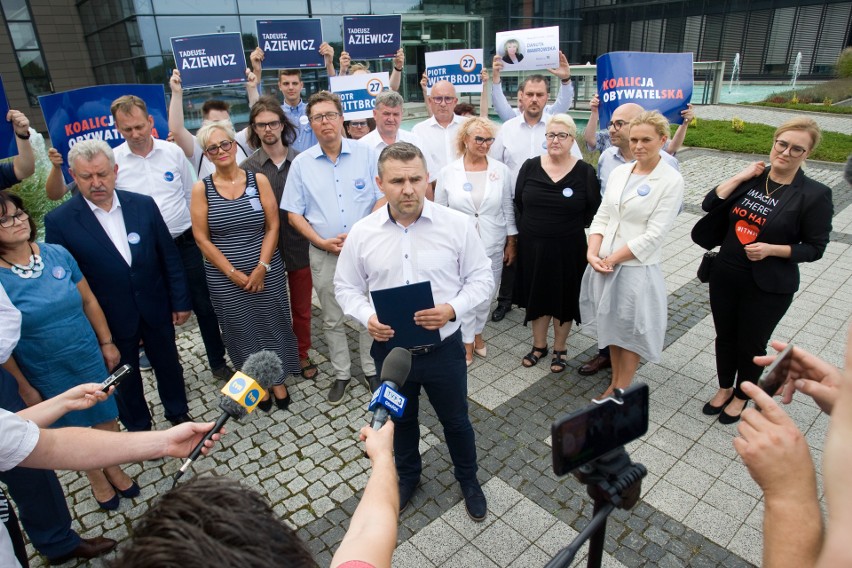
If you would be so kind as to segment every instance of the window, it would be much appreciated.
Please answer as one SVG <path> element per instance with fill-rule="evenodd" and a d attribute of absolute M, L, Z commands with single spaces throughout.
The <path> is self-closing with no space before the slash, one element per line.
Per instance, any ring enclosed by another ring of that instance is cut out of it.
<path fill-rule="evenodd" d="M 28 2 L 24 0 L 0 0 L 0 6 L 3 12 L 8 32 L 27 94 L 31 106 L 38 106 L 37 96 L 53 92 L 52 84 L 40 43 L 33 21 Z"/>

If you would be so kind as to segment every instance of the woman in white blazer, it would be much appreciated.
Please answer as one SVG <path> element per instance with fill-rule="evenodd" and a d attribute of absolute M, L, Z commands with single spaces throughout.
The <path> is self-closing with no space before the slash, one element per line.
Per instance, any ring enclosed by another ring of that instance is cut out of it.
<path fill-rule="evenodd" d="M 456 139 L 457 149 L 461 157 L 443 168 L 438 176 L 435 194 L 435 202 L 467 214 L 473 218 L 487 254 L 491 260 L 495 286 L 490 298 L 463 316 L 461 329 L 466 351 L 467 365 L 472 363 L 474 353 L 484 358 L 486 354 L 486 345 L 482 336 L 491 300 L 499 287 L 503 264 L 513 264 L 516 253 L 516 229 L 511 191 L 511 175 L 507 165 L 487 156 L 495 137 L 496 126 L 487 119 L 474 116 L 460 126 Z"/>
<path fill-rule="evenodd" d="M 587 258 L 589 265 L 583 277 L 581 288 L 581 320 L 597 332 L 599 347 L 610 346 L 612 365 L 612 383 L 600 398 L 608 397 L 615 388 L 626 388 L 630 384 L 642 357 L 652 362 L 660 360 L 667 323 L 667 301 L 665 284 L 660 266 L 663 241 L 671 228 L 682 204 L 684 188 L 683 177 L 661 159 L 660 154 L 670 129 L 667 120 L 656 111 L 645 111 L 630 122 L 629 142 L 635 161 L 619 166 L 610 174 L 601 205 L 591 225 Z"/>

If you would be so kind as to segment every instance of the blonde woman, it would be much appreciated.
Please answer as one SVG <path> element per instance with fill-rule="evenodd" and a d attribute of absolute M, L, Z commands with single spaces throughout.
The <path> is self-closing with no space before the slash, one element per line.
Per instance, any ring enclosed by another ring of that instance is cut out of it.
<path fill-rule="evenodd" d="M 684 183 L 681 174 L 661 159 L 660 152 L 668 137 L 669 127 L 667 120 L 658 111 L 644 111 L 629 122 L 629 146 L 635 160 L 617 167 L 610 175 L 601 205 L 590 227 L 587 257 L 589 265 L 583 277 L 581 292 L 581 319 L 597 332 L 599 347 L 610 346 L 612 365 L 612 382 L 600 398 L 608 397 L 615 388 L 625 388 L 631 384 L 641 358 L 654 362 L 659 361 L 667 325 L 667 299 L 664 278 L 660 267 L 663 241 L 673 224 L 683 201 Z"/>
<path fill-rule="evenodd" d="M 481 357 L 486 357 L 487 349 L 482 334 L 488 314 L 491 299 L 498 289 L 504 261 L 508 264 L 513 263 L 516 253 L 516 229 L 511 193 L 511 174 L 505 164 L 487 156 L 495 137 L 495 125 L 487 119 L 476 117 L 469 119 L 459 127 L 456 139 L 457 150 L 461 157 L 443 168 L 438 176 L 435 194 L 435 202 L 472 216 L 491 262 L 495 286 L 489 299 L 463 316 L 461 329 L 466 351 L 466 360 L 469 366 L 472 362 L 474 353 Z"/>

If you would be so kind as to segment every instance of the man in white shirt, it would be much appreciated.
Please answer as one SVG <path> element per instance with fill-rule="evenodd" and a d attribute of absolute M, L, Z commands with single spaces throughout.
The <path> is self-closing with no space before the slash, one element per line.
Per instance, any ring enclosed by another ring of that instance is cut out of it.
<path fill-rule="evenodd" d="M 421 148 L 427 160 L 427 167 L 433 167 L 435 176 L 445 166 L 458 158 L 456 139 L 459 125 L 467 119 L 456 115 L 454 111 L 458 101 L 455 88 L 450 82 L 443 80 L 435 83 L 432 88 L 429 100 L 433 114 L 431 118 L 417 124 L 412 129 L 412 133 L 416 135 L 422 142 Z"/>
<path fill-rule="evenodd" d="M 192 186 L 196 178 L 182 149 L 177 145 L 152 137 L 153 117 L 149 115 L 144 100 L 128 94 L 113 101 L 111 109 L 117 128 L 126 141 L 114 150 L 115 161 L 118 166 L 117 188 L 152 197 L 156 203 L 174 241 L 178 248 L 189 285 L 193 311 L 195 312 L 210 368 L 217 379 L 226 380 L 234 373 L 225 363 L 225 350 L 218 321 L 210 300 L 201 254 L 193 238 L 189 208 Z"/>
<path fill-rule="evenodd" d="M 499 117 L 505 122 L 523 113 L 523 101 L 521 95 L 523 87 L 518 89 L 518 108 L 512 108 L 509 104 L 503 91 L 500 74 L 505 62 L 499 55 L 495 55 L 492 62 L 492 82 L 491 86 L 492 104 Z M 555 102 L 544 107 L 544 114 L 554 114 L 567 112 L 573 101 L 574 89 L 570 77 L 570 66 L 566 57 L 560 50 L 559 57 L 559 67 L 547 70 L 560 80 L 560 86 Z"/>
<path fill-rule="evenodd" d="M 374 340 L 371 352 L 379 372 L 390 350 L 387 343 L 394 335 L 394 330 L 380 321 L 369 298 L 370 291 L 429 281 L 431 286 L 435 307 L 413 313 L 414 322 L 428 330 L 439 330 L 440 341 L 426 346 L 406 346 L 413 356 L 411 370 L 400 391 L 408 400 L 403 416 L 394 419 L 396 426 L 394 445 L 400 492 L 400 511 L 405 509 L 420 480 L 422 461 L 419 451 L 420 434 L 418 421 L 419 393 L 424 388 L 441 423 L 469 516 L 475 521 L 483 521 L 487 513 L 486 501 L 476 476 L 477 467 L 474 433 L 468 414 L 467 391 L 467 369 L 460 331 L 461 317 L 487 298 L 493 285 L 490 262 L 470 217 L 424 199 L 429 185 L 424 156 L 418 147 L 400 141 L 383 150 L 379 158 L 377 184 L 384 193 L 388 203 L 355 224 L 340 255 L 334 279 L 335 294 L 344 312 L 364 324 Z"/>

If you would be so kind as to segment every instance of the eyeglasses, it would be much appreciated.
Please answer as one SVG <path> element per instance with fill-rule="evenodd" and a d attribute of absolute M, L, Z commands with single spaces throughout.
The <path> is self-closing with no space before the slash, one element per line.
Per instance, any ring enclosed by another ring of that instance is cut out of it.
<path fill-rule="evenodd" d="M 268 129 L 272 130 L 276 130 L 280 128 L 282 124 L 280 120 L 268 122 L 265 123 L 263 122 L 257 122 L 253 124 L 254 128 L 262 131 Z"/>
<path fill-rule="evenodd" d="M 495 140 L 495 137 L 488 137 L 474 136 L 474 142 L 479 145 L 483 145 L 484 144 L 488 145 L 492 144 Z"/>
<path fill-rule="evenodd" d="M 326 112 L 328 113 L 314 115 L 310 117 L 310 121 L 314 123 L 320 123 L 326 120 L 331 121 L 337 120 L 341 115 L 340 113 L 336 112 Z"/>
<path fill-rule="evenodd" d="M 610 121 L 607 126 L 607 128 L 611 128 L 615 131 L 619 131 L 622 128 L 627 124 L 627 121 L 622 120 L 618 120 L 616 121 Z"/>
<path fill-rule="evenodd" d="M 562 132 L 558 133 L 554 133 L 545 133 L 545 137 L 548 141 L 552 141 L 557 138 L 561 141 L 566 140 L 571 135 L 567 133 Z"/>
<path fill-rule="evenodd" d="M 220 150 L 226 152 L 230 151 L 234 144 L 233 141 L 226 140 L 217 145 L 212 145 L 205 148 L 205 152 L 211 155 L 217 155 Z"/>
<path fill-rule="evenodd" d="M 441 105 L 442 104 L 452 104 L 456 99 L 456 97 L 448 96 L 431 96 L 430 98 L 433 103 Z"/>
<path fill-rule="evenodd" d="M 787 142 L 776 138 L 774 145 L 775 150 L 779 153 L 784 154 L 789 148 L 789 156 L 796 158 L 801 157 L 806 151 L 806 149 L 799 146 L 795 146 L 791 145 Z"/>
<path fill-rule="evenodd" d="M 350 121 L 349 125 L 351 129 L 352 127 L 356 128 L 365 128 L 369 125 L 367 121 Z"/>
<path fill-rule="evenodd" d="M 29 219 L 29 215 L 24 211 L 19 209 L 12 215 L 8 216 L 0 217 L 0 227 L 5 228 L 9 228 L 13 227 L 16 219 L 22 223 L 24 223 Z"/>

